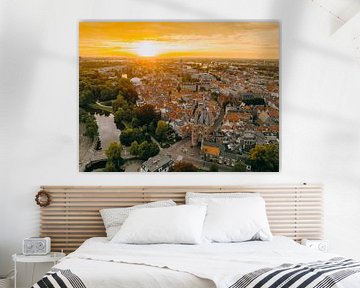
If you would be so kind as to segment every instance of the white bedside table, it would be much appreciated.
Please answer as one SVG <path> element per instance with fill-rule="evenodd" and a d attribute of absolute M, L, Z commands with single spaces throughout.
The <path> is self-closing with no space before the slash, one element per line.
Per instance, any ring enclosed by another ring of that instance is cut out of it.
<path fill-rule="evenodd" d="M 55 252 L 50 252 L 49 254 L 45 255 L 33 256 L 29 256 L 21 254 L 16 254 L 12 255 L 12 258 L 14 262 L 15 277 L 14 278 L 14 288 L 18 287 L 17 286 L 17 263 L 33 263 L 34 266 L 37 263 L 44 263 L 48 262 L 51 263 L 51 261 L 54 265 L 58 263 L 58 261 L 64 257 L 65 257 L 65 253 Z M 33 285 L 34 267 L 33 265 L 31 279 L 31 285 Z"/>
<path fill-rule="evenodd" d="M 305 246 L 314 250 L 317 250 L 323 252 L 327 252 L 328 250 L 328 242 L 325 240 L 319 240 L 303 239 L 301 242 L 301 244 Z"/>

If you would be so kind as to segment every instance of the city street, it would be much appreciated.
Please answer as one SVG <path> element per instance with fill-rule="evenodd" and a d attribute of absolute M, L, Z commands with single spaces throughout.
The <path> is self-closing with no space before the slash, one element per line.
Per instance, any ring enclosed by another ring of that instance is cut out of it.
<path fill-rule="evenodd" d="M 170 156 L 174 161 L 179 160 L 191 163 L 198 168 L 205 170 L 209 170 L 212 163 L 214 162 L 208 162 L 201 159 L 200 147 L 191 147 L 191 138 L 186 138 L 176 143 L 168 148 L 162 150 L 159 154 L 164 155 Z M 231 167 L 225 166 L 217 163 L 220 172 L 228 172 L 232 171 Z"/>

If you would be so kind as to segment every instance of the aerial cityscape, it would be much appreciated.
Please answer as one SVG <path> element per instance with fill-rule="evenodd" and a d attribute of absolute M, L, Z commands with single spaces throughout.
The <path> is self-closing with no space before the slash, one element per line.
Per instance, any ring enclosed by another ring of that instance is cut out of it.
<path fill-rule="evenodd" d="M 279 24 L 275 22 L 81 22 L 79 29 L 79 170 L 85 172 L 279 172 Z"/>

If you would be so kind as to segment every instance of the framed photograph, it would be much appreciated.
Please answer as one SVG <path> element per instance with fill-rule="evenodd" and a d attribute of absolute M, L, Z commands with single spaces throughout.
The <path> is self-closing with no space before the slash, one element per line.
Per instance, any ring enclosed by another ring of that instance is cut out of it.
<path fill-rule="evenodd" d="M 85 172 L 279 172 L 279 66 L 280 26 L 278 22 L 80 22 L 79 27 L 79 170 Z"/>

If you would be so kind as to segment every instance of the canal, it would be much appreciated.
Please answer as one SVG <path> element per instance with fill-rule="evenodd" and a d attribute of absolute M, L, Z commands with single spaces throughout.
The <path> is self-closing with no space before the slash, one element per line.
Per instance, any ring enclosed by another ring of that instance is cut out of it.
<path fill-rule="evenodd" d="M 101 148 L 102 148 L 104 152 L 110 144 L 110 143 L 115 142 L 120 142 L 119 137 L 121 133 L 121 130 L 117 128 L 114 122 L 114 115 L 112 114 L 105 115 L 101 115 L 97 113 L 94 114 L 98 126 L 99 138 L 101 142 Z"/>

